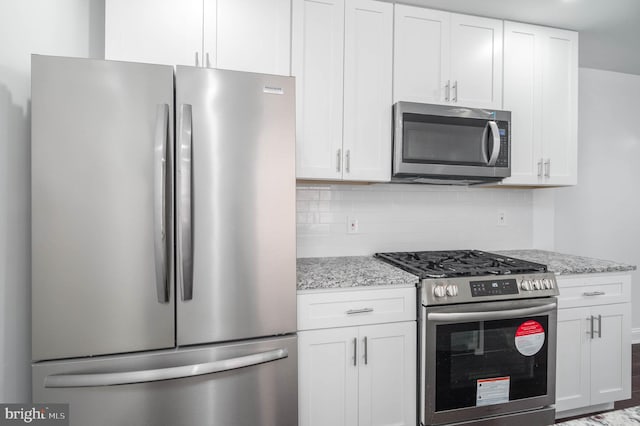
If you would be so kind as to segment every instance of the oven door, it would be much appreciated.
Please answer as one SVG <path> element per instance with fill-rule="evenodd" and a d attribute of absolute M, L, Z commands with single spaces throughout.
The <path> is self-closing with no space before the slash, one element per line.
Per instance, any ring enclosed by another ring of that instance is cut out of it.
<path fill-rule="evenodd" d="M 420 393 L 421 421 L 423 425 L 446 424 L 528 410 L 552 405 L 555 401 L 555 374 L 557 306 L 555 297 L 512 301 L 487 302 L 431 307 L 422 307 L 420 324 L 421 372 L 420 376 L 421 386 Z"/>

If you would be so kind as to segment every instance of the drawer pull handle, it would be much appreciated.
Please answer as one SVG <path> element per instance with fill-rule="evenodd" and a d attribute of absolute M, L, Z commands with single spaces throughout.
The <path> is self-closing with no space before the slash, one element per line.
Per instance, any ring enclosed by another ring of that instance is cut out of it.
<path fill-rule="evenodd" d="M 347 315 L 349 315 L 365 313 L 373 312 L 374 310 L 373 308 L 367 307 L 369 308 L 355 309 L 351 309 L 347 311 L 346 312 Z"/>
<path fill-rule="evenodd" d="M 583 295 L 586 296 L 590 296 L 588 297 L 595 296 L 600 296 L 605 295 L 605 292 L 601 291 L 594 291 L 592 292 L 584 292 Z"/>

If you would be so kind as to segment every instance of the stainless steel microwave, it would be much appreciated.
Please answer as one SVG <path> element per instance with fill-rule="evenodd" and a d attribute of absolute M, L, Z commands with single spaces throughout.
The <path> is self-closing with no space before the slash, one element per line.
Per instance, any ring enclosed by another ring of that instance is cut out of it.
<path fill-rule="evenodd" d="M 458 184 L 475 184 L 499 181 L 510 176 L 510 130 L 511 112 L 507 111 L 478 109 L 455 106 L 414 103 L 409 102 L 397 102 L 393 108 L 394 131 L 393 148 L 392 181 L 402 182 Z"/>

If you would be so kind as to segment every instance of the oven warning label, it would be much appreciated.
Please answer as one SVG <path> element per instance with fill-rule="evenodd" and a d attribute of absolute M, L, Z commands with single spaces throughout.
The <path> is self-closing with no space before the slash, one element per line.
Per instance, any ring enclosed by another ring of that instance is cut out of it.
<path fill-rule="evenodd" d="M 502 377 L 487 379 L 477 379 L 476 406 L 481 406 L 505 403 L 509 401 L 509 394 L 510 376 Z"/>
<path fill-rule="evenodd" d="M 539 322 L 532 320 L 528 320 L 520 325 L 516 331 L 515 336 L 515 346 L 520 353 L 525 356 L 532 356 L 539 352 L 543 345 L 545 340 L 545 332 L 542 326 Z"/>

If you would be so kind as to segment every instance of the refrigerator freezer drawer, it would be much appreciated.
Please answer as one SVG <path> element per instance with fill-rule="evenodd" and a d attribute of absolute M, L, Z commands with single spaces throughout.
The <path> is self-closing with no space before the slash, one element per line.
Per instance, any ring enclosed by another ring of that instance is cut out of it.
<path fill-rule="evenodd" d="M 297 424 L 297 336 L 290 336 L 149 353 L 67 361 L 44 362 L 33 365 L 33 400 L 39 403 L 69 403 L 71 425 L 184 425 L 237 425 L 284 426 Z"/>

